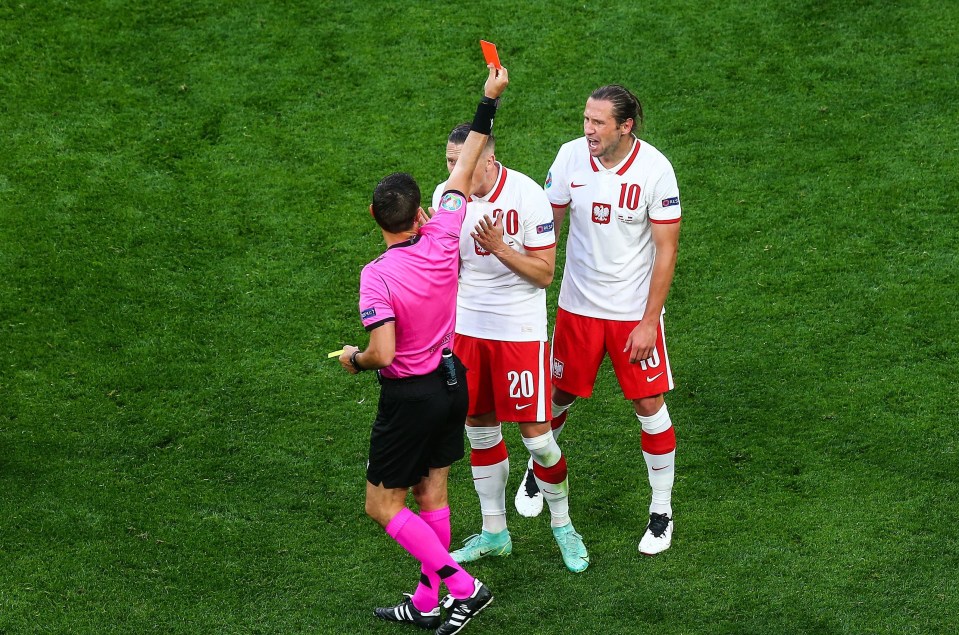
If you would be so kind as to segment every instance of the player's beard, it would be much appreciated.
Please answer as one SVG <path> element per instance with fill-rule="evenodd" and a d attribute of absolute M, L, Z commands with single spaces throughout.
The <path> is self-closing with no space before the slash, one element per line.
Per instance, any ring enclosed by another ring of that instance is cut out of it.
<path fill-rule="evenodd" d="M 628 135 L 620 134 L 614 143 L 606 145 L 603 145 L 603 139 L 597 139 L 597 145 L 595 149 L 595 155 L 593 149 L 591 149 L 591 153 L 594 158 L 601 160 L 606 159 L 613 160 L 619 152 L 624 138 Z"/>

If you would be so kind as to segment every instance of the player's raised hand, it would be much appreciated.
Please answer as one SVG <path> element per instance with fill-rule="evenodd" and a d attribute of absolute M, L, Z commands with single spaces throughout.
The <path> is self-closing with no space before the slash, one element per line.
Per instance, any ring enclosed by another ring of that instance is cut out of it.
<path fill-rule="evenodd" d="M 505 90 L 509 82 L 507 69 L 504 67 L 496 68 L 491 62 L 488 66 L 490 72 L 488 77 L 484 86 L 484 96 L 494 99 L 498 98 Z"/>
<path fill-rule="evenodd" d="M 447 192 L 454 191 L 460 193 L 470 191 L 472 175 L 491 132 L 498 104 L 497 100 L 508 84 L 508 71 L 503 67 L 498 68 L 492 62 L 488 63 L 489 75 L 484 86 L 484 98 L 480 100 L 468 135 L 462 146 L 459 156 L 451 172 L 446 185 Z M 450 211 L 465 210 L 465 205 L 457 204 Z"/>

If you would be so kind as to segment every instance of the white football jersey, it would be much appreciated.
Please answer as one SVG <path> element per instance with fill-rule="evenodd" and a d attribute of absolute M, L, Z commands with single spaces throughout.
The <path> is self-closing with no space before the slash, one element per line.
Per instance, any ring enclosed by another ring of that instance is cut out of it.
<path fill-rule="evenodd" d="M 484 197 L 472 196 L 469 201 L 460 239 L 460 271 L 457 301 L 456 332 L 478 338 L 506 341 L 547 341 L 546 292 L 524 280 L 511 271 L 489 252 L 481 248 L 470 235 L 483 215 L 503 214 L 504 240 L 511 248 L 522 253 L 555 247 L 552 209 L 543 189 L 527 176 L 498 164 L 499 174 L 491 191 Z M 434 209 L 446 187 L 446 182 L 439 184 L 433 194 Z"/>
<path fill-rule="evenodd" d="M 578 315 L 611 320 L 638 320 L 642 318 L 647 300 L 655 250 L 651 232 L 651 223 L 671 223 L 680 221 L 681 211 L 678 186 L 672 166 L 665 156 L 648 143 L 636 139 L 630 152 L 620 164 L 608 169 L 590 155 L 585 136 L 563 144 L 547 176 L 545 190 L 552 205 L 559 208 L 569 205 L 566 262 L 558 304 L 563 309 Z"/>

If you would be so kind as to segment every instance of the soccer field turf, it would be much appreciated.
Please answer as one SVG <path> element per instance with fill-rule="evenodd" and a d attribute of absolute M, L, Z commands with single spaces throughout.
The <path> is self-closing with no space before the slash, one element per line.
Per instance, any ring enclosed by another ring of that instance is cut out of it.
<path fill-rule="evenodd" d="M 676 387 L 667 399 L 678 436 L 674 546 L 654 559 L 636 553 L 649 496 L 636 421 L 605 366 L 592 399 L 575 404 L 561 440 L 570 468 L 572 518 L 590 550 L 592 566 L 580 576 L 565 571 L 545 518 L 509 517 L 513 555 L 468 566 L 497 596 L 466 633 L 953 633 L 959 613 L 958 249 L 959 4 L 930 1 L 530 2 L 435 3 L 0 1 L 0 600 L 0 633 L 414 633 L 373 619 L 371 607 L 396 602 L 416 584 L 419 566 L 363 514 L 365 460 L 378 386 L 371 375 L 348 377 L 325 353 L 366 339 L 357 315 L 358 270 L 384 248 L 366 207 L 377 179 L 394 170 L 410 171 L 427 194 L 446 176 L 443 152 L 448 129 L 471 116 L 484 74 L 478 39 L 495 41 L 512 81 L 497 119 L 497 155 L 506 165 L 542 181 L 559 145 L 579 135 L 585 98 L 597 85 L 622 82 L 639 95 L 647 115 L 643 137 L 670 157 L 679 180 L 684 214 L 679 260 L 665 320 Z M 479 530 L 480 516 L 466 461 L 451 470 L 453 545 Z M 515 428 L 505 429 L 513 461 L 510 500 L 527 456 Z M 562 268 L 548 294 L 552 317 Z"/>

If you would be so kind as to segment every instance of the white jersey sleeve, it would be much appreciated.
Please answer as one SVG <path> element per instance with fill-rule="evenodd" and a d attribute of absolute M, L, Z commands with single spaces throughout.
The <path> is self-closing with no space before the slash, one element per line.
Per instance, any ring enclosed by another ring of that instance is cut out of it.
<path fill-rule="evenodd" d="M 523 226 L 523 239 L 522 246 L 527 252 L 556 247 L 556 243 L 552 210 L 550 203 L 544 191 L 534 183 L 534 187 L 527 187 L 523 194 L 519 219 Z M 524 176 L 515 172 L 511 173 L 515 176 Z"/>
<path fill-rule="evenodd" d="M 571 145 L 575 142 L 568 142 L 561 147 L 548 173 L 544 187 L 548 199 L 552 207 L 564 207 L 570 203 L 570 181 L 569 177 L 571 169 L 570 160 L 572 153 Z"/>
<path fill-rule="evenodd" d="M 648 217 L 652 223 L 671 223 L 680 219 L 681 213 L 679 190 L 676 177 L 671 165 L 664 159 L 665 164 L 659 167 L 660 177 L 648 192 L 646 200 Z"/>

